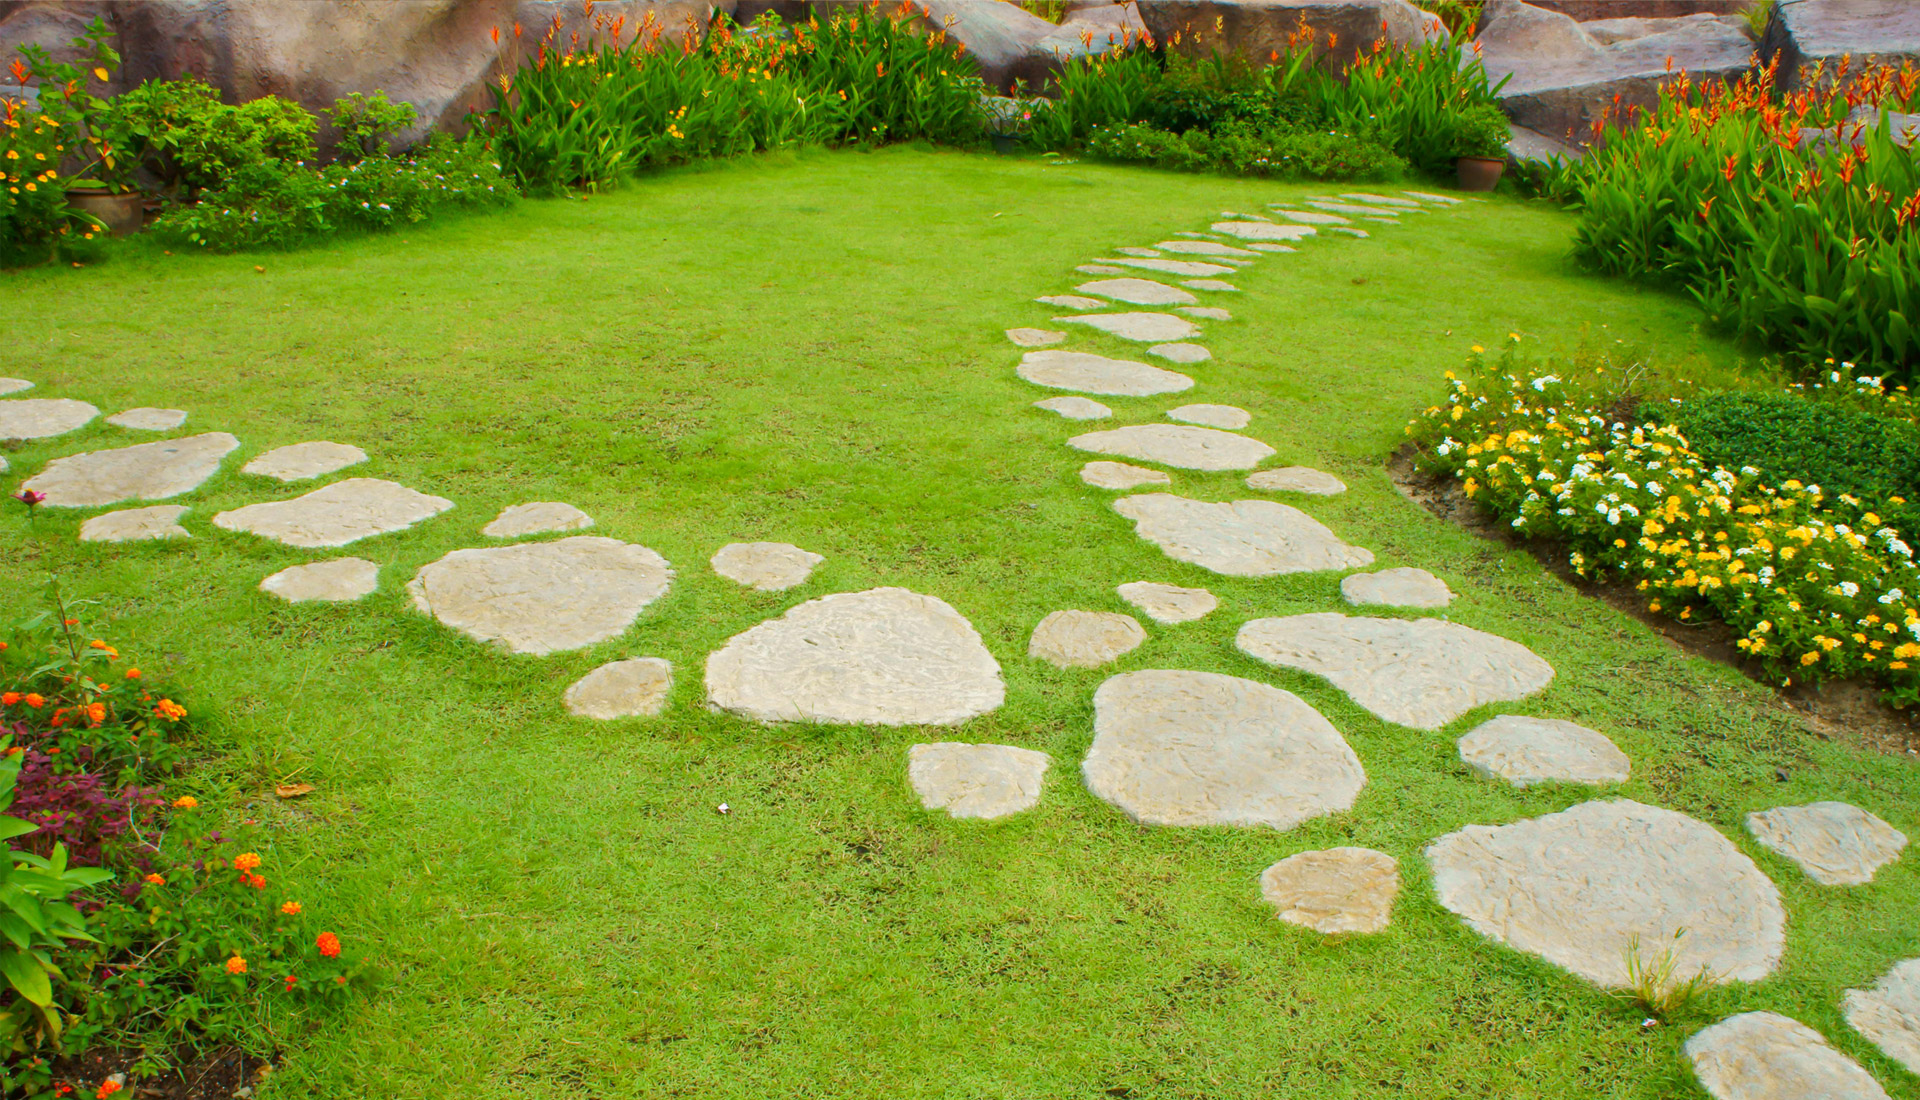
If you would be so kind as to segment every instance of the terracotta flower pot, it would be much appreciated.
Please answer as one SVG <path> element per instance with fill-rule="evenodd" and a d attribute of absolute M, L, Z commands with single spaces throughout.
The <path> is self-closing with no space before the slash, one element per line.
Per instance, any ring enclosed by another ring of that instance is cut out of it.
<path fill-rule="evenodd" d="M 1506 163 L 1505 159 L 1475 157 L 1457 157 L 1456 163 L 1459 185 L 1463 190 L 1475 192 L 1488 192 L 1494 190 L 1503 173 Z"/>
<path fill-rule="evenodd" d="M 143 196 L 137 192 L 117 194 L 103 190 L 88 188 L 68 190 L 66 195 L 69 205 L 99 220 L 116 237 L 124 236 L 140 229 L 143 224 Z"/>

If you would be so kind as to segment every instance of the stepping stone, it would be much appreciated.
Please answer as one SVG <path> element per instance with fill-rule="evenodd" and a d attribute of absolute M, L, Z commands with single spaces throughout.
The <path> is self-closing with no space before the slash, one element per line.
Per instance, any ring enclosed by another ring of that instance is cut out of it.
<path fill-rule="evenodd" d="M 718 575 L 742 585 L 761 591 L 782 591 L 805 583 L 815 566 L 826 560 L 823 556 L 786 543 L 770 542 L 731 543 L 715 553 L 710 560 L 710 565 Z"/>
<path fill-rule="evenodd" d="M 1076 266 L 1075 270 L 1079 273 L 1093 275 L 1125 275 L 1125 268 L 1102 264 L 1084 264 Z"/>
<path fill-rule="evenodd" d="M 563 696 L 563 706 L 573 716 L 602 720 L 658 715 L 666 708 L 672 685 L 672 667 L 669 661 L 658 658 L 634 658 L 603 664 L 569 686 Z"/>
<path fill-rule="evenodd" d="M 1005 691 L 999 667 L 970 623 L 945 602 L 901 588 L 889 587 L 813 599 L 734 637 L 707 659 L 706 686 L 712 706 L 760 722 L 792 721 L 893 726 L 958 724 L 1000 707 Z"/>
<path fill-rule="evenodd" d="M 1682 1048 L 1704 1090 L 1716 1100 L 1888 1100 L 1888 1094 L 1866 1070 L 1827 1043 L 1817 1030 L 1773 1012 L 1757 1011 L 1732 1016 L 1693 1035 Z"/>
<path fill-rule="evenodd" d="M 1182 342 L 1156 344 L 1148 348 L 1148 354 L 1176 363 L 1189 364 L 1211 360 L 1211 352 L 1202 345 Z"/>
<path fill-rule="evenodd" d="M 1116 396 L 1148 396 L 1186 391 L 1195 384 L 1189 376 L 1133 361 L 1112 359 L 1089 353 L 1054 350 L 1028 351 L 1022 358 L 1017 374 L 1027 381 L 1045 387 Z"/>
<path fill-rule="evenodd" d="M 1277 910 L 1279 919 L 1326 934 L 1379 932 L 1387 927 L 1400 884 L 1397 861 L 1387 854 L 1360 847 L 1338 847 L 1326 850 L 1302 852 L 1271 865 L 1261 876 L 1262 897 Z"/>
<path fill-rule="evenodd" d="M 215 515 L 213 523 L 223 529 L 248 532 L 291 546 L 310 548 L 343 546 L 368 537 L 403 530 L 453 507 L 451 500 L 425 494 L 383 479 L 357 478 L 337 482 L 289 500 L 250 505 Z"/>
<path fill-rule="evenodd" d="M 1219 600 L 1206 589 L 1184 587 L 1155 582 L 1130 582 L 1118 586 L 1116 590 L 1122 599 L 1139 609 L 1150 618 L 1161 624 L 1174 624 L 1197 620 L 1204 617 L 1217 608 Z"/>
<path fill-rule="evenodd" d="M 1346 544 L 1311 517 L 1290 506 L 1260 500 L 1209 503 L 1162 493 L 1128 496 L 1115 501 L 1114 510 L 1135 521 L 1137 535 L 1160 546 L 1168 556 L 1229 576 L 1259 576 L 1355 568 L 1371 564 L 1374 556 L 1369 551 Z"/>
<path fill-rule="evenodd" d="M 1154 670 L 1117 675 L 1104 682 L 1094 695 L 1095 737 L 1081 768 L 1088 788 L 1141 824 L 1263 826 L 1283 831 L 1310 819 L 1350 809 L 1367 776 L 1354 752 L 1325 717 L 1290 692 L 1236 677 L 1196 671 Z"/>
<path fill-rule="evenodd" d="M 1155 249 L 1135 246 L 1122 246 L 1113 250 L 1125 256 L 1142 257 L 1154 257 L 1160 255 Z"/>
<path fill-rule="evenodd" d="M 421 568 L 408 587 L 416 608 L 477 641 L 496 642 L 508 652 L 537 655 L 580 648 L 624 634 L 647 606 L 667 592 L 674 574 L 667 561 L 653 550 L 606 537 L 574 536 L 555 541 L 456 550 Z"/>
<path fill-rule="evenodd" d="M 280 447 L 257 456 L 242 467 L 241 473 L 269 477 L 286 482 L 312 479 L 366 461 L 368 456 L 360 447 L 329 442 L 315 441 Z"/>
<path fill-rule="evenodd" d="M 1391 222 L 1398 224 L 1396 220 L 1378 208 L 1323 200 L 1309 200 L 1308 205 L 1322 211 L 1353 216 L 1378 218 L 1384 216 Z"/>
<path fill-rule="evenodd" d="M 582 530 L 594 526 L 592 518 L 576 507 L 562 502 L 532 502 L 506 507 L 496 518 L 482 529 L 482 535 L 498 538 L 511 538 L 549 532 Z"/>
<path fill-rule="evenodd" d="M 1169 314 L 1149 312 L 1127 312 L 1108 314 L 1092 314 L 1055 318 L 1056 321 L 1087 325 L 1125 340 L 1148 343 L 1179 340 L 1198 335 L 1201 329 L 1189 320 Z"/>
<path fill-rule="evenodd" d="M 1198 261 L 1183 261 L 1177 260 L 1124 258 L 1112 262 L 1128 267 L 1188 277 L 1204 277 L 1231 273 L 1236 269 L 1228 265 Z M 1087 272 L 1095 274 L 1125 274 L 1125 270 Z"/>
<path fill-rule="evenodd" d="M 1504 715 L 1485 722 L 1458 740 L 1457 747 L 1461 760 L 1484 775 L 1504 779 L 1519 788 L 1547 782 L 1567 782 L 1598 786 L 1625 782 L 1630 776 L 1630 760 L 1604 734 L 1563 720 Z"/>
<path fill-rule="evenodd" d="M 1211 240 L 1160 241 L 1157 247 L 1165 251 L 1186 254 L 1257 258 L 1257 252 Z"/>
<path fill-rule="evenodd" d="M 23 488 L 43 492 L 50 507 L 89 507 L 126 501 L 165 499 L 193 490 L 210 478 L 218 469 L 224 457 L 240 445 L 235 437 L 222 431 L 95 452 L 84 452 L 50 461 L 42 472 L 23 483 Z"/>
<path fill-rule="evenodd" d="M 1369 238 L 1370 234 L 1366 230 L 1350 227 L 1330 227 L 1329 232 L 1339 233 L 1356 238 L 1363 239 Z"/>
<path fill-rule="evenodd" d="M 1246 485 L 1252 489 L 1268 491 L 1290 491 L 1325 496 L 1335 495 L 1346 491 L 1346 485 L 1338 478 L 1318 470 L 1302 466 L 1291 466 L 1258 472 L 1246 478 Z"/>
<path fill-rule="evenodd" d="M 1209 279 L 1188 279 L 1181 282 L 1183 286 L 1193 289 L 1216 292 L 1238 292 L 1239 288 L 1231 284 L 1217 280 Z"/>
<path fill-rule="evenodd" d="M 942 742 L 912 745 L 909 750 L 908 779 L 913 790 L 927 810 L 945 809 L 951 817 L 959 819 L 995 819 L 1031 809 L 1040 799 L 1044 777 L 1052 762 L 1046 753 L 1007 745 Z"/>
<path fill-rule="evenodd" d="M 1362 217 L 1362 220 L 1384 224 L 1395 225 L 1401 224 L 1397 219 L 1390 217 L 1386 217 L 1375 215 L 1367 215 Z"/>
<path fill-rule="evenodd" d="M 1028 656 L 1064 668 L 1094 668 L 1111 662 L 1142 644 L 1146 639 L 1145 632 L 1131 616 L 1117 613 L 1064 610 L 1051 613 L 1036 627 L 1030 639 Z"/>
<path fill-rule="evenodd" d="M 1342 596 L 1348 604 L 1358 606 L 1392 606 L 1422 608 L 1446 607 L 1454 597 L 1445 583 L 1429 572 L 1418 568 L 1399 567 L 1368 574 L 1354 574 L 1343 579 L 1341 586 Z"/>
<path fill-rule="evenodd" d="M 1109 304 L 1105 301 L 1072 295 L 1050 295 L 1036 298 L 1035 302 L 1060 307 L 1081 310 L 1104 308 Z"/>
<path fill-rule="evenodd" d="M 1074 396 L 1064 396 L 1045 399 L 1033 403 L 1034 407 L 1053 412 L 1068 420 L 1085 421 L 1104 419 L 1112 416 L 1112 410 L 1108 406 L 1084 397 Z"/>
<path fill-rule="evenodd" d="M 1063 332 L 1031 328 L 1014 328 L 1005 330 L 1007 336 L 1016 346 L 1029 348 L 1047 346 L 1064 342 L 1067 338 L 1067 334 Z"/>
<path fill-rule="evenodd" d="M 1241 651 L 1265 663 L 1324 676 L 1378 718 L 1421 729 L 1437 729 L 1482 704 L 1517 701 L 1544 689 L 1554 678 L 1551 666 L 1523 646 L 1496 636 L 1438 619 L 1407 620 L 1314 613 L 1249 621 L 1239 632 L 1235 643 Z"/>
<path fill-rule="evenodd" d="M 265 578 L 258 587 L 291 603 L 316 602 L 352 602 L 363 598 L 377 589 L 379 567 L 376 563 L 356 557 L 346 557 L 286 568 Z"/>
<path fill-rule="evenodd" d="M 1349 220 L 1342 216 L 1321 211 L 1297 210 L 1276 211 L 1283 218 L 1294 223 L 1307 226 L 1336 226 L 1349 224 Z"/>
<path fill-rule="evenodd" d="M 1268 243 L 1249 243 L 1248 248 L 1262 251 L 1276 253 L 1298 253 L 1299 249 L 1284 244 Z"/>
<path fill-rule="evenodd" d="M 1439 838 L 1425 850 L 1439 902 L 1485 937 L 1544 959 L 1604 988 L 1631 987 L 1626 957 L 1637 942 L 1642 963 L 1657 963 L 1663 954 L 1674 960 L 1673 981 L 1687 981 L 1705 968 L 1713 982 L 1761 980 L 1776 968 L 1783 952 L 1785 915 L 1776 888 L 1747 856 L 1711 826 L 1675 811 L 1622 799 L 1585 802 L 1561 812 L 1500 826 L 1472 825 Z"/>
<path fill-rule="evenodd" d="M 1220 216 L 1224 218 L 1244 219 L 1271 223 L 1272 219 L 1258 213 L 1246 213 L 1231 211 L 1221 211 Z"/>
<path fill-rule="evenodd" d="M 1426 203 L 1448 206 L 1459 205 L 1464 200 L 1454 197 L 1421 191 L 1403 190 L 1401 193 Z"/>
<path fill-rule="evenodd" d="M 84 542 L 123 542 L 190 538 L 191 534 L 178 524 L 178 519 L 190 509 L 184 506 L 163 505 L 110 512 L 91 518 L 82 523 L 78 538 Z"/>
<path fill-rule="evenodd" d="M 141 407 L 127 410 L 106 418 L 106 423 L 126 429 L 148 431 L 170 431 L 183 425 L 189 416 L 185 410 Z"/>
<path fill-rule="evenodd" d="M 21 392 L 33 388 L 34 383 L 24 379 L 0 377 L 0 396 Z"/>
<path fill-rule="evenodd" d="M 1824 885 L 1862 885 L 1871 882 L 1879 868 L 1896 860 L 1908 841 L 1906 836 L 1876 815 L 1844 802 L 1822 801 L 1800 806 L 1788 806 L 1747 814 L 1745 826 L 1760 844 L 1800 865 L 1809 877 Z"/>
<path fill-rule="evenodd" d="M 1871 990 L 1847 990 L 1841 1005 L 1849 1025 L 1873 1042 L 1889 1057 L 1905 1066 L 1911 1072 L 1920 1074 L 1920 957 L 1897 963 Z"/>
<path fill-rule="evenodd" d="M 1251 414 L 1245 410 L 1234 406 L 1215 404 L 1187 404 L 1167 411 L 1166 416 L 1173 421 L 1227 430 L 1239 430 L 1250 424 Z"/>
<path fill-rule="evenodd" d="M 1195 304 L 1199 299 L 1187 292 L 1156 281 L 1132 277 L 1094 281 L 1079 285 L 1075 289 L 1088 294 L 1095 294 L 1132 304 L 1159 305 Z"/>
<path fill-rule="evenodd" d="M 1312 226 L 1300 225 L 1285 225 L 1268 222 L 1238 221 L 1215 223 L 1212 228 L 1233 238 L 1246 241 L 1285 242 L 1301 240 L 1315 235 L 1316 231 Z M 1225 272 L 1196 272 L 1197 276 L 1219 274 Z"/>
<path fill-rule="evenodd" d="M 1421 211 L 1420 202 L 1410 199 L 1390 197 L 1372 193 L 1342 193 L 1341 198 L 1369 205 Z"/>
<path fill-rule="evenodd" d="M 1171 485 L 1171 479 L 1168 474 L 1123 463 L 1104 461 L 1093 461 L 1085 464 L 1081 471 L 1082 481 L 1093 487 L 1112 490 L 1128 490 L 1145 485 Z"/>
<path fill-rule="evenodd" d="M 1156 424 L 1131 426 L 1079 435 L 1068 440 L 1069 446 L 1081 451 L 1152 462 L 1177 468 L 1208 471 L 1251 469 L 1275 453 L 1271 447 L 1255 439 L 1207 428 Z"/>
<path fill-rule="evenodd" d="M 1232 314 L 1226 309 L 1215 307 L 1192 306 L 1178 308 L 1177 312 L 1187 316 L 1208 320 L 1227 321 L 1232 319 Z"/>
<path fill-rule="evenodd" d="M 90 422 L 99 413 L 96 407 L 85 402 L 69 399 L 13 399 L 0 402 L 0 439 L 30 440 L 55 437 L 75 430 Z"/>

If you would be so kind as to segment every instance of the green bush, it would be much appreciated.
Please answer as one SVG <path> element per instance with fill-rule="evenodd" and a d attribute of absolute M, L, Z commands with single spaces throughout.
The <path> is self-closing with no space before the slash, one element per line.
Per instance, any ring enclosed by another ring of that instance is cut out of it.
<path fill-rule="evenodd" d="M 397 104 L 389 103 L 385 91 L 376 91 L 370 95 L 353 93 L 336 101 L 329 110 L 329 119 L 341 134 L 335 150 L 337 158 L 348 163 L 384 152 L 388 140 L 414 123 L 416 114 L 412 105 L 404 102 Z"/>
<path fill-rule="evenodd" d="M 1451 146 L 1456 157 L 1474 157 L 1496 159 L 1505 159 L 1507 145 L 1511 138 L 1511 126 L 1506 116 L 1497 106 L 1482 103 L 1451 116 Z"/>
<path fill-rule="evenodd" d="M 231 178 L 243 170 L 273 161 L 296 162 L 313 160 L 316 119 L 297 103 L 270 95 L 238 106 L 221 103 L 216 89 L 190 76 L 179 81 L 151 81 L 118 97 L 121 113 L 150 168 L 168 185 L 181 185 L 193 191 L 226 186 Z"/>
<path fill-rule="evenodd" d="M 1348 134 L 1286 130 L 1258 130 L 1241 123 L 1224 123 L 1212 133 L 1197 128 L 1180 135 L 1143 125 L 1110 125 L 1095 129 L 1089 142 L 1089 151 L 1112 160 L 1147 163 L 1163 168 L 1282 179 L 1359 180 L 1377 181 L 1397 178 L 1405 171 L 1405 163 L 1379 144 Z"/>

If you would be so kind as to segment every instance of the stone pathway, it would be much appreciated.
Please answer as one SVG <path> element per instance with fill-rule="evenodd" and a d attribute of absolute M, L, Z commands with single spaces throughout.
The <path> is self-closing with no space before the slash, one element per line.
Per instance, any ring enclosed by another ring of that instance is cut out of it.
<path fill-rule="evenodd" d="M 1848 1024 L 1879 1047 L 1885 1054 L 1916 1074 L 1920 1074 L 1920 957 L 1896 963 L 1870 990 L 1847 990 L 1841 1004 Z"/>
<path fill-rule="evenodd" d="M 1395 606 L 1428 609 L 1446 607 L 1454 597 L 1444 582 L 1426 570 L 1409 567 L 1399 567 L 1368 574 L 1354 574 L 1344 578 L 1341 584 L 1342 597 L 1348 604 L 1356 606 Z"/>
<path fill-rule="evenodd" d="M 421 569 L 408 586 L 415 608 L 477 641 L 495 642 L 508 652 L 537 655 L 580 648 L 624 634 L 646 607 L 667 592 L 674 574 L 667 561 L 651 549 L 606 537 L 574 536 L 555 541 L 453 551 Z"/>
<path fill-rule="evenodd" d="M 1111 429 L 1074 436 L 1068 440 L 1068 445 L 1082 451 L 1150 462 L 1182 469 L 1213 471 L 1250 469 L 1275 453 L 1271 447 L 1257 440 L 1216 429 L 1181 425 L 1147 424 Z"/>
<path fill-rule="evenodd" d="M 1063 610 L 1051 613 L 1039 623 L 1030 638 L 1028 653 L 1030 658 L 1041 660 L 1060 668 L 1095 668 L 1112 662 L 1145 642 L 1146 634 L 1135 619 L 1122 613 Z"/>
<path fill-rule="evenodd" d="M 1035 298 L 1036 302 L 1063 308 L 1069 308 L 1083 310 L 1104 308 L 1109 304 L 1102 300 L 1071 295 L 1051 295 Z"/>
<path fill-rule="evenodd" d="M 825 561 L 823 556 L 790 544 L 773 542 L 731 543 L 714 553 L 709 564 L 719 576 L 759 591 L 782 591 L 805 583 L 816 566 Z"/>
<path fill-rule="evenodd" d="M 32 389 L 35 383 L 23 379 L 4 377 L 0 377 L 0 397 Z"/>
<path fill-rule="evenodd" d="M 259 586 L 261 591 L 280 597 L 290 603 L 317 602 L 337 603 L 358 601 L 377 590 L 379 568 L 376 563 L 356 557 L 346 557 L 286 568 L 263 579 Z"/>
<path fill-rule="evenodd" d="M 393 482 L 368 478 L 355 478 L 337 482 L 290 500 L 251 505 L 217 514 L 212 522 L 223 529 L 248 532 L 291 546 L 306 548 L 340 547 L 372 536 L 404 530 L 453 507 L 451 500 L 423 494 Z"/>
<path fill-rule="evenodd" d="M 0 401 L 0 440 L 32 440 L 55 437 L 76 430 L 91 422 L 100 411 L 90 403 L 69 399 L 37 399 L 13 399 Z"/>
<path fill-rule="evenodd" d="M 1299 853 L 1269 866 L 1261 877 L 1261 896 L 1276 909 L 1279 919 L 1327 934 L 1379 932 L 1387 927 L 1399 888 L 1398 861 L 1384 853 L 1359 847 L 1342 847 Z"/>
<path fill-rule="evenodd" d="M 1156 343 L 1182 340 L 1198 335 L 1201 329 L 1188 319 L 1170 314 L 1147 312 L 1127 312 L 1110 314 L 1086 314 L 1053 318 L 1057 322 L 1084 325 L 1095 328 L 1123 340 L 1145 343 Z"/>
<path fill-rule="evenodd" d="M 1237 406 L 1214 404 L 1187 404 L 1166 411 L 1167 418 L 1178 422 L 1231 431 L 1243 430 L 1251 421 L 1251 414 Z"/>
<path fill-rule="evenodd" d="M 1228 265 L 1199 261 L 1123 258 L 1111 262 L 1120 265 L 1120 269 L 1110 269 L 1090 270 L 1086 265 L 1076 269 L 1089 274 L 1125 274 L 1126 267 L 1188 277 L 1208 277 L 1231 273 L 1237 269 Z"/>
<path fill-rule="evenodd" d="M 1045 753 L 1008 745 L 943 742 L 913 745 L 909 750 L 908 776 L 910 785 L 926 810 L 944 809 L 954 819 L 996 819 L 1024 811 L 1037 805 L 1051 758 Z"/>
<path fill-rule="evenodd" d="M 1213 279 L 1196 278 L 1182 280 L 1182 286 L 1192 289 L 1213 292 L 1230 292 L 1237 293 L 1240 289 L 1232 284 Z"/>
<path fill-rule="evenodd" d="M 1601 786 L 1626 782 L 1630 774 L 1630 760 L 1604 734 L 1563 720 L 1508 715 L 1497 717 L 1478 726 L 1458 740 L 1457 747 L 1461 760 L 1482 774 L 1504 780 L 1519 788 L 1547 782 L 1562 782 Z"/>
<path fill-rule="evenodd" d="M 583 530 L 593 526 L 594 521 L 588 514 L 573 505 L 561 502 L 531 502 L 507 507 L 492 521 L 482 528 L 482 534 L 494 538 L 517 538 L 535 534 Z"/>
<path fill-rule="evenodd" d="M 317 441 L 280 447 L 257 456 L 242 467 L 241 473 L 273 478 L 285 482 L 309 480 L 367 461 L 368 455 L 359 447 L 329 442 Z"/>
<path fill-rule="evenodd" d="M 1155 582 L 1129 582 L 1118 586 L 1116 592 L 1123 600 L 1139 609 L 1158 624 L 1175 624 L 1197 620 L 1206 616 L 1218 607 L 1218 599 L 1206 589 L 1185 587 Z"/>
<path fill-rule="evenodd" d="M 1184 342 L 1155 344 L 1147 349 L 1149 354 L 1173 362 L 1186 365 L 1209 361 L 1212 357 L 1211 352 L 1202 345 Z"/>
<path fill-rule="evenodd" d="M 1005 333 L 1011 342 L 1017 346 L 1026 348 L 1043 347 L 1066 342 L 1067 334 L 1063 332 L 1029 327 L 1006 329 Z"/>
<path fill-rule="evenodd" d="M 1257 576 L 1354 568 L 1372 564 L 1372 553 L 1347 544 L 1305 513 L 1284 504 L 1253 500 L 1211 504 L 1163 493 L 1128 496 L 1115 501 L 1113 509 L 1136 523 L 1136 532 L 1174 558 L 1226 575 Z"/>
<path fill-rule="evenodd" d="M 1205 320 L 1228 321 L 1232 319 L 1232 314 L 1226 309 L 1214 307 L 1193 306 L 1195 307 L 1181 307 L 1176 311 L 1187 316 Z"/>
<path fill-rule="evenodd" d="M 1199 299 L 1187 291 L 1151 280 L 1136 278 L 1121 278 L 1096 281 L 1081 284 L 1074 289 L 1086 294 L 1097 295 L 1131 304 L 1146 305 L 1194 305 Z"/>
<path fill-rule="evenodd" d="M 189 510 L 186 506 L 162 505 L 106 513 L 86 520 L 81 525 L 78 537 L 81 542 L 105 542 L 114 543 L 191 538 L 190 533 L 177 522 Z"/>
<path fill-rule="evenodd" d="M 1171 485 L 1171 477 L 1164 472 L 1112 461 L 1093 461 L 1085 464 L 1081 471 L 1082 481 L 1093 487 L 1112 490 L 1128 490 L 1146 485 Z"/>
<path fill-rule="evenodd" d="M 1317 211 L 1289 210 L 1280 210 L 1275 212 L 1287 221 L 1306 226 L 1337 226 L 1349 224 L 1349 220 L 1339 215 Z"/>
<path fill-rule="evenodd" d="M 1789 806 L 1748 814 L 1744 824 L 1760 844 L 1798 864 L 1812 880 L 1831 887 L 1869 884 L 1881 867 L 1896 860 L 1908 841 L 1905 835 L 1874 814 L 1840 801 L 1821 801 L 1802 806 Z"/>
<path fill-rule="evenodd" d="M 1212 228 L 1221 233 L 1241 241 L 1270 242 L 1291 242 L 1300 241 L 1316 235 L 1317 231 L 1314 227 L 1306 225 L 1284 225 L 1267 222 L 1235 221 L 1215 223 Z M 1197 273 L 1209 275 L 1223 272 Z"/>
<path fill-rule="evenodd" d="M 1110 418 L 1113 414 L 1112 409 L 1108 406 L 1088 398 L 1076 396 L 1064 396 L 1040 400 L 1033 403 L 1033 407 L 1053 412 L 1067 420 L 1088 421 Z"/>
<path fill-rule="evenodd" d="M 134 500 L 160 500 L 196 489 L 218 471 L 224 457 L 240 445 L 233 435 L 217 432 L 95 452 L 84 452 L 50 461 L 42 472 L 23 483 L 23 488 L 45 493 L 45 505 L 59 507 L 90 507 Z"/>
<path fill-rule="evenodd" d="M 1693 1035 L 1682 1048 L 1703 1088 L 1716 1100 L 1888 1100 L 1888 1094 L 1870 1074 L 1831 1046 L 1818 1032 L 1792 1019 L 1770 1012 L 1747 1012 L 1722 1021 Z"/>
<path fill-rule="evenodd" d="M 1088 353 L 1054 350 L 1026 352 L 1018 369 L 1019 376 L 1029 382 L 1046 387 L 1110 396 L 1148 396 L 1186 391 L 1194 385 L 1192 377 L 1134 361 L 1112 359 Z"/>
<path fill-rule="evenodd" d="M 1250 475 L 1245 482 L 1249 488 L 1266 491 L 1288 491 L 1324 496 L 1335 495 L 1346 491 L 1346 486 L 1340 479 L 1324 472 L 1303 466 L 1290 466 L 1263 471 Z"/>
<path fill-rule="evenodd" d="M 125 429 L 147 431 L 171 431 L 183 425 L 189 417 L 185 410 L 140 407 L 126 410 L 120 413 L 106 418 L 106 423 Z"/>
<path fill-rule="evenodd" d="M 1231 257 L 1258 258 L 1258 252 L 1212 240 L 1161 241 L 1156 247 L 1164 251 L 1185 254 Z"/>
<path fill-rule="evenodd" d="M 569 714 L 579 717 L 602 720 L 658 715 L 665 710 L 672 688 L 672 666 L 667 660 L 656 658 L 633 658 L 604 664 L 570 685 L 563 695 L 563 705 Z"/>

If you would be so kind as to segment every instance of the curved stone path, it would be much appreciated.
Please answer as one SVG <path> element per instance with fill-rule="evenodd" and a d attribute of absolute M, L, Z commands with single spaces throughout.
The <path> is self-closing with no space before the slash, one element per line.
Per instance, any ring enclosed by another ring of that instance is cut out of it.
<path fill-rule="evenodd" d="M 456 550 L 422 568 L 408 586 L 415 608 L 478 641 L 497 643 L 508 652 L 539 655 L 586 646 L 622 635 L 647 606 L 667 592 L 674 574 L 667 561 L 653 550 L 606 537 L 574 536 L 556 541 Z"/>

